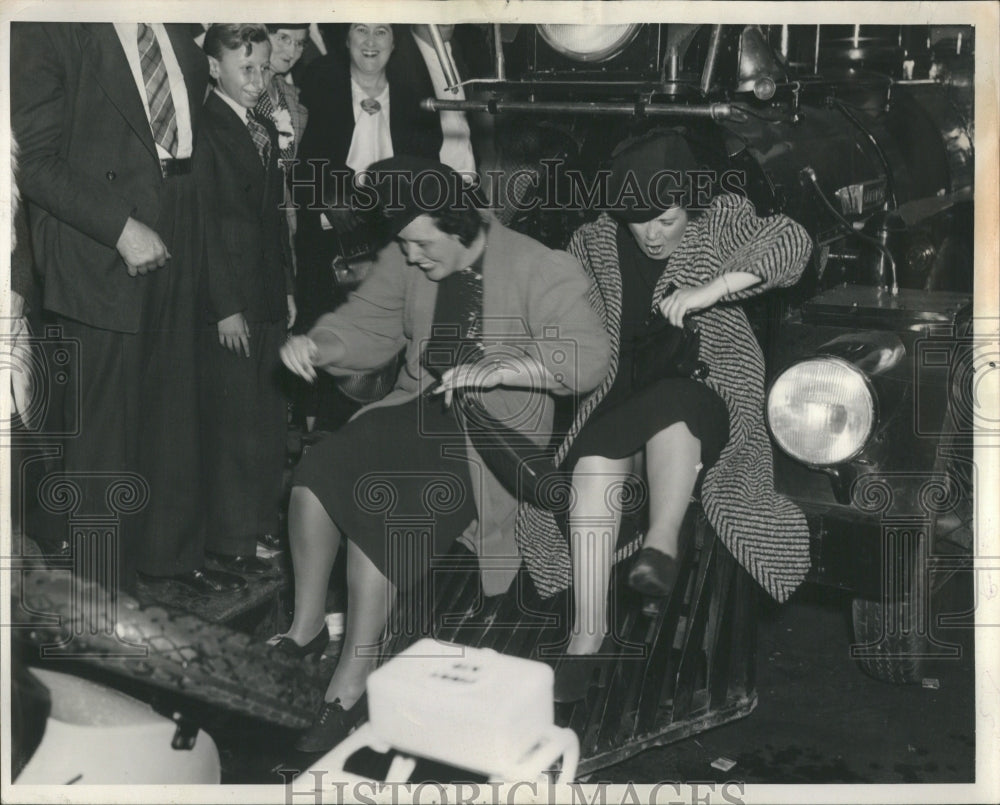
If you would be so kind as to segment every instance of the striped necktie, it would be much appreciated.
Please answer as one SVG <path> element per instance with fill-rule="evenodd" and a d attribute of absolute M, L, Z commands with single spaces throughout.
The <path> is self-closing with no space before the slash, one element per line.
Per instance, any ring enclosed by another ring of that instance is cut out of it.
<path fill-rule="evenodd" d="M 150 125 L 154 141 L 172 155 L 177 155 L 178 134 L 175 109 L 170 90 L 169 82 L 160 47 L 152 27 L 144 23 L 139 23 L 137 32 L 140 61 L 149 110 Z"/>
<path fill-rule="evenodd" d="M 248 109 L 247 118 L 247 127 L 259 155 L 264 166 L 267 167 L 269 161 L 271 145 L 271 141 L 267 130 L 254 111 Z"/>

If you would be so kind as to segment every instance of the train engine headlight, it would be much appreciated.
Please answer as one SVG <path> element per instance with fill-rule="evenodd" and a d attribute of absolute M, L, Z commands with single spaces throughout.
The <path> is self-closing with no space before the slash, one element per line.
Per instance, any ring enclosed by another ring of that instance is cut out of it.
<path fill-rule="evenodd" d="M 633 40 L 641 28 L 641 24 L 586 25 L 568 24 L 542 24 L 537 26 L 539 33 L 549 46 L 567 58 L 582 62 L 598 62 L 608 60 L 621 53 Z"/>
<path fill-rule="evenodd" d="M 783 371 L 772 384 L 767 398 L 766 411 L 768 425 L 774 439 L 783 450 L 795 459 L 811 465 L 824 466 L 846 462 L 858 455 L 866 445 L 875 427 L 877 418 L 874 392 L 866 375 L 847 361 L 832 357 L 816 357 L 797 362 Z"/>

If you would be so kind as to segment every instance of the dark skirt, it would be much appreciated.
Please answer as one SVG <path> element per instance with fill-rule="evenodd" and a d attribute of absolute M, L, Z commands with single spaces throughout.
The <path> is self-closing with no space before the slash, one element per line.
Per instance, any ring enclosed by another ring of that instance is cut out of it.
<path fill-rule="evenodd" d="M 295 471 L 293 485 L 306 487 L 314 493 L 345 537 L 356 544 L 391 582 L 405 589 L 426 575 L 433 555 L 444 555 L 478 515 L 466 456 L 465 439 L 451 411 L 444 408 L 440 398 L 420 398 L 404 404 L 373 409 L 356 418 L 306 452 Z"/>
<path fill-rule="evenodd" d="M 699 381 L 683 378 L 666 378 L 651 384 L 614 405 L 602 407 L 588 420 L 575 440 L 563 466 L 569 471 L 582 456 L 601 456 L 614 459 L 624 458 L 634 454 L 659 432 L 678 422 L 684 422 L 692 433 L 701 443 L 702 474 L 717 460 L 729 437 L 729 419 L 726 405 L 718 394 Z"/>

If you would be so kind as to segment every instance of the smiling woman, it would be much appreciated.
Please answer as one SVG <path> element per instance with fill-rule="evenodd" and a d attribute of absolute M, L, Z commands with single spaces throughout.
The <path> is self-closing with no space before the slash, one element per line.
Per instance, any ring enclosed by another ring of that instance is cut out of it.
<path fill-rule="evenodd" d="M 363 648 L 375 644 L 384 628 L 395 589 L 424 584 L 432 555 L 441 555 L 459 537 L 483 556 L 482 575 L 485 593 L 498 594 L 509 586 L 519 568 L 518 501 L 485 467 L 463 432 L 449 404 L 455 388 L 473 386 L 492 415 L 517 425 L 534 444 L 546 445 L 553 433 L 554 396 L 590 391 L 606 372 L 610 341 L 588 301 L 589 281 L 575 259 L 513 232 L 456 197 L 461 176 L 447 166 L 423 159 L 396 157 L 370 166 L 395 242 L 380 251 L 368 277 L 344 305 L 321 317 L 309 334 L 290 338 L 281 352 L 286 367 L 310 382 L 322 371 L 340 375 L 376 368 L 405 348 L 406 359 L 391 393 L 309 450 L 296 469 L 289 508 L 289 535 L 295 579 L 295 616 L 288 633 L 274 638 L 278 651 L 300 657 L 322 652 L 328 638 L 324 618 L 325 590 L 341 540 L 347 538 L 348 613 L 344 644 L 320 714 L 296 747 L 303 751 L 323 751 L 341 741 L 364 713 L 364 688 L 375 657 Z M 432 209 L 417 203 L 413 177 L 438 172 L 447 197 Z M 399 517 L 420 515 L 431 520 L 427 530 L 392 534 L 386 528 Z"/>
<path fill-rule="evenodd" d="M 394 48 L 404 35 L 413 40 L 405 27 L 358 22 L 340 26 L 331 41 L 341 46 L 309 63 L 302 80 L 301 100 L 310 109 L 309 121 L 299 146 L 292 185 L 298 220 L 295 244 L 298 271 L 296 285 L 300 332 L 307 332 L 321 315 L 343 300 L 343 294 L 331 280 L 331 263 L 338 257 L 349 257 L 370 248 L 364 228 L 345 233 L 345 199 L 336 194 L 346 183 L 343 174 L 363 170 L 379 159 L 402 155 L 437 157 L 444 141 L 439 120 L 419 110 L 420 95 L 411 91 L 403 78 L 417 68 L 412 58 Z M 344 421 L 347 403 L 330 377 L 321 376 L 312 389 L 298 388 L 300 415 L 304 416 L 308 427 L 332 427 Z M 325 172 L 314 168 L 318 164 L 326 165 Z"/>

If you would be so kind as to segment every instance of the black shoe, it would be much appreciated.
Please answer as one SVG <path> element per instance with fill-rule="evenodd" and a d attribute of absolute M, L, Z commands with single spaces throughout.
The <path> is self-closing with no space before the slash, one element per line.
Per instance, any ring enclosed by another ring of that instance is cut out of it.
<path fill-rule="evenodd" d="M 680 564 L 678 560 L 654 548 L 645 547 L 640 550 L 628 576 L 628 582 L 631 587 L 644 595 L 665 597 L 670 595 L 676 583 L 680 568 Z"/>
<path fill-rule="evenodd" d="M 345 710 L 337 698 L 332 702 L 324 702 L 312 726 L 301 735 L 294 745 L 295 751 L 314 753 L 328 751 L 345 739 L 348 735 L 367 715 L 367 707 L 366 694 L 362 696 L 349 710 Z"/>
<path fill-rule="evenodd" d="M 230 573 L 253 576 L 260 576 L 271 573 L 274 569 L 271 564 L 253 555 L 227 555 L 206 551 L 206 557 L 213 566 Z"/>
<path fill-rule="evenodd" d="M 604 685 L 604 668 L 614 659 L 599 652 L 594 654 L 578 655 L 564 655 L 560 660 L 555 672 L 553 697 L 555 702 L 560 703 L 576 702 L 585 698 L 590 689 L 595 683 L 595 673 L 601 672 L 596 682 L 598 688 Z"/>
<path fill-rule="evenodd" d="M 278 535 L 270 534 L 265 534 L 260 536 L 259 535 L 257 542 L 264 547 L 267 551 L 274 552 L 282 552 L 285 548 L 285 543 Z"/>
<path fill-rule="evenodd" d="M 318 634 L 305 645 L 300 645 L 286 635 L 276 635 L 267 641 L 268 645 L 272 647 L 272 651 L 293 658 L 303 659 L 313 655 L 319 658 L 330 642 L 329 632 L 325 622 Z"/>
<path fill-rule="evenodd" d="M 232 594 L 247 590 L 247 581 L 240 576 L 225 572 L 204 568 L 200 568 L 189 572 L 166 577 L 148 576 L 141 574 L 144 579 L 154 582 L 165 581 L 172 581 L 183 585 L 197 593 L 204 595 L 211 595 Z"/>

